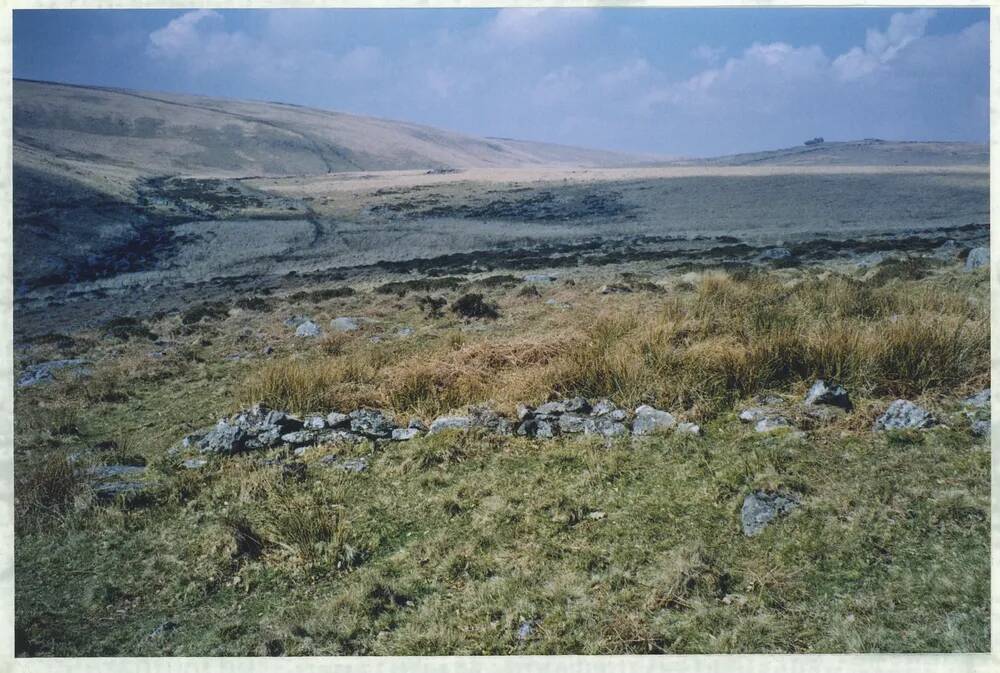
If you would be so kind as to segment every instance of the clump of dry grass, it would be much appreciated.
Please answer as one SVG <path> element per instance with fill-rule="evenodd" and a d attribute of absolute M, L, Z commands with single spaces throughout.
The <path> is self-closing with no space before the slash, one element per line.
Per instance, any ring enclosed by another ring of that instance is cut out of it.
<path fill-rule="evenodd" d="M 45 455 L 35 460 L 29 465 L 17 471 L 15 475 L 15 497 L 16 525 L 20 530 L 42 523 L 52 517 L 61 515 L 72 503 L 76 495 L 81 491 L 83 480 L 64 455 L 58 452 Z"/>
<path fill-rule="evenodd" d="M 657 302 L 655 311 L 642 313 L 625 299 L 596 314 L 580 310 L 557 328 L 517 337 L 448 335 L 422 347 L 391 351 L 362 345 L 319 362 L 278 361 L 253 376 L 244 387 L 244 401 L 261 400 L 287 409 L 340 408 L 372 403 L 402 411 L 432 414 L 486 401 L 505 407 L 541 399 L 551 393 L 612 398 L 620 404 L 654 403 L 704 417 L 727 408 L 736 400 L 762 391 L 796 385 L 815 377 L 834 378 L 862 394 L 906 396 L 961 386 L 988 373 L 989 339 L 988 313 L 955 294 L 949 302 L 917 283 L 880 286 L 837 275 L 806 277 L 791 283 L 776 274 L 758 273 L 738 279 L 723 273 L 705 274 L 690 296 L 671 295 Z"/>

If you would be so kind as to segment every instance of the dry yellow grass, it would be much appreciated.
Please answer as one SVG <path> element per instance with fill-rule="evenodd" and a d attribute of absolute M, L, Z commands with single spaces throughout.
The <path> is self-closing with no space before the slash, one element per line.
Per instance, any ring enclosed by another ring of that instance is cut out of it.
<path fill-rule="evenodd" d="M 850 386 L 861 395 L 911 395 L 976 383 L 988 373 L 989 331 L 987 310 L 968 301 L 965 294 L 909 283 L 880 285 L 834 275 L 791 282 L 775 274 L 752 274 L 743 278 L 713 272 L 702 277 L 692 292 L 671 294 L 658 300 L 630 297 L 610 306 L 587 304 L 589 294 L 578 293 L 577 308 L 557 324 L 526 319 L 517 334 L 488 332 L 472 336 L 452 331 L 414 345 L 339 342 L 332 357 L 278 360 L 253 374 L 242 387 L 241 403 L 259 401 L 294 410 L 354 408 L 361 405 L 383 406 L 404 413 L 435 414 L 473 404 L 489 403 L 510 410 L 518 402 L 537 402 L 552 393 L 610 398 L 627 405 L 649 402 L 704 418 L 730 406 L 733 401 L 764 390 L 784 388 L 817 377 L 833 378 Z"/>

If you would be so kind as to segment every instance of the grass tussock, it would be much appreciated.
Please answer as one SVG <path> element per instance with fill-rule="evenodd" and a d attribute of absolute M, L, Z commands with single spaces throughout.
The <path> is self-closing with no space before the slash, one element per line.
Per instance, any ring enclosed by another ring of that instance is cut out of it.
<path fill-rule="evenodd" d="M 461 337 L 456 344 L 448 335 L 418 347 L 391 352 L 363 344 L 326 349 L 334 357 L 310 362 L 291 360 L 273 362 L 252 376 L 243 388 L 243 401 L 262 400 L 279 407 L 297 409 L 330 408 L 375 404 L 406 412 L 438 413 L 467 405 L 491 402 L 511 407 L 519 401 L 536 401 L 551 393 L 611 398 L 620 404 L 652 403 L 705 418 L 752 394 L 801 384 L 813 378 L 831 378 L 846 384 L 858 395 L 906 397 L 983 382 L 988 371 L 989 329 L 988 311 L 947 290 L 900 285 L 882 286 L 836 275 L 818 276 L 790 283 L 772 274 L 750 274 L 738 279 L 723 273 L 707 274 L 687 294 L 662 297 L 653 312 L 613 306 L 596 313 L 569 315 L 559 330 L 516 337 Z"/>

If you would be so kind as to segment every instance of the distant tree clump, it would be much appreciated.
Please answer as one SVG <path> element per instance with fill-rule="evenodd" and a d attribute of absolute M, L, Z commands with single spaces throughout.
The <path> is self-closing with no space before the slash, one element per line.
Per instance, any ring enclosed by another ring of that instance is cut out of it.
<path fill-rule="evenodd" d="M 825 142 L 823 137 L 815 137 L 811 139 L 804 142 L 805 146 L 812 146 L 821 144 Z"/>

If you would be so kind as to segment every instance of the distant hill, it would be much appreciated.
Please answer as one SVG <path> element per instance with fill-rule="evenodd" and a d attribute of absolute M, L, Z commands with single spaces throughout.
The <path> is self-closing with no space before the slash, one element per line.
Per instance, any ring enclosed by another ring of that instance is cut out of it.
<path fill-rule="evenodd" d="M 988 165 L 988 148 L 985 144 L 954 142 L 891 141 L 876 139 L 865 139 L 856 141 L 830 142 L 766 151 L 730 155 L 705 159 L 690 159 L 664 162 L 664 165 L 718 166 L 771 165 L 849 165 L 853 166 L 876 165 L 883 166 L 906 165 L 932 166 L 937 165 Z"/>
<path fill-rule="evenodd" d="M 545 165 L 593 167 L 625 166 L 648 162 L 650 158 L 612 152 L 513 140 L 475 137 L 419 125 L 276 103 L 225 100 L 193 96 L 14 80 L 13 95 L 15 162 L 36 163 L 54 159 L 98 165 L 138 175 L 177 175 L 221 177 L 312 175 L 332 172 L 534 166 Z"/>

